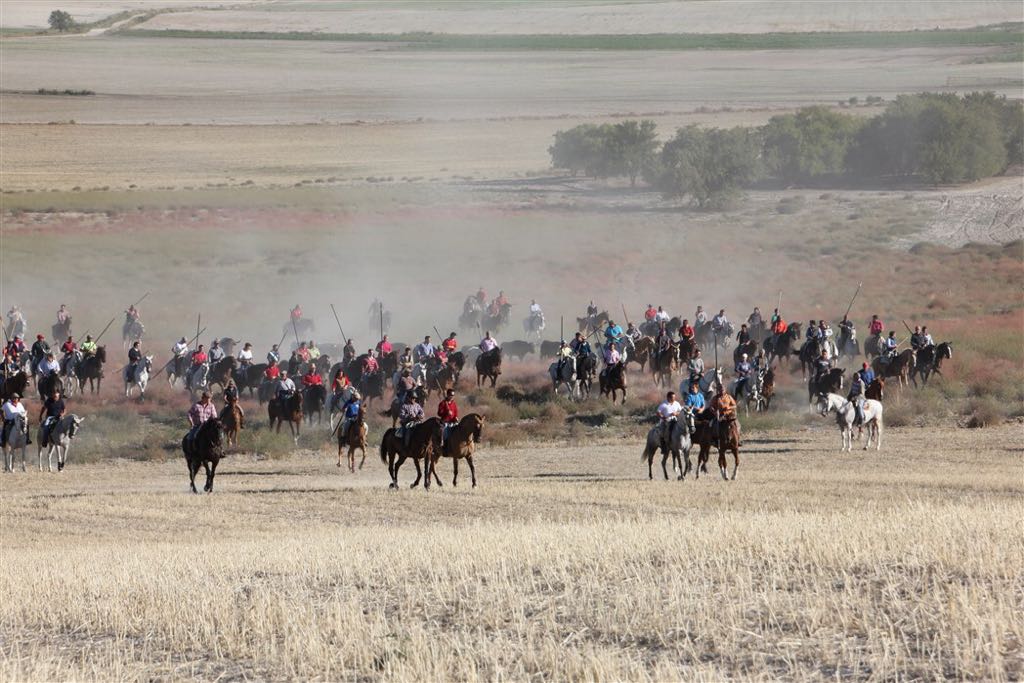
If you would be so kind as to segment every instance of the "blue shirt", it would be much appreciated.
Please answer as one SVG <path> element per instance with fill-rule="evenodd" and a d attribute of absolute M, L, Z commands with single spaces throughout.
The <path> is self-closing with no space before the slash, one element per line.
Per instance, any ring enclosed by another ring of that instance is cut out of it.
<path fill-rule="evenodd" d="M 611 340 L 615 340 L 619 338 L 623 335 L 623 331 L 621 326 L 616 325 L 614 326 L 609 326 L 606 330 L 604 334 L 607 339 Z"/>
<path fill-rule="evenodd" d="M 697 393 L 687 393 L 685 400 L 685 406 L 694 409 L 703 409 L 705 406 L 705 399 L 703 394 L 698 391 Z"/>
<path fill-rule="evenodd" d="M 354 418 L 358 417 L 361 407 L 360 401 L 356 400 L 350 400 L 345 407 L 345 418 Z"/>
<path fill-rule="evenodd" d="M 871 367 L 866 369 L 862 369 L 859 373 L 865 386 L 870 385 L 875 379 L 875 375 Z"/>

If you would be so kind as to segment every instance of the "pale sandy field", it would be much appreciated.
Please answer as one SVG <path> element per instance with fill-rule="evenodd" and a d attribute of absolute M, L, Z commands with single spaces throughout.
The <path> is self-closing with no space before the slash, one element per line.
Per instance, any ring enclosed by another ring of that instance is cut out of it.
<path fill-rule="evenodd" d="M 72 466 L 61 474 L 4 474 L 0 566 L 1 676 L 6 680 L 162 678 L 447 679 L 549 679 L 712 680 L 766 676 L 792 679 L 965 678 L 1012 680 L 1024 675 L 1024 561 L 1021 426 L 984 430 L 891 430 L 880 453 L 839 455 L 837 435 L 824 423 L 812 432 L 749 434 L 737 482 L 699 480 L 648 482 L 635 441 L 508 449 L 483 447 L 477 460 L 480 488 L 450 488 L 451 463 L 442 464 L 443 490 L 388 492 L 384 467 L 373 457 L 356 476 L 337 470 L 328 454 L 302 454 L 270 463 L 232 455 L 221 464 L 213 495 L 192 496 L 182 462 Z"/>
<path fill-rule="evenodd" d="M 538 1 L 530 2 L 449 2 L 435 3 L 395 2 L 311 2 L 307 0 L 283 0 L 235 10 L 186 12 L 157 16 L 145 24 L 142 28 L 243 31 L 364 33 L 396 33 L 420 31 L 443 33 L 500 34 L 766 33 L 771 32 L 929 30 L 937 27 L 960 28 L 1023 20 L 1024 15 L 1019 2 L 999 0 L 860 0 L 853 2 L 790 0 L 698 0 L 631 2 Z"/>
<path fill-rule="evenodd" d="M 232 0 L 228 2 L 218 2 L 207 0 L 70 0 L 59 4 L 62 9 L 69 12 L 78 23 L 95 22 L 116 13 L 132 10 L 143 12 L 155 9 L 208 8 L 229 6 L 240 7 L 254 0 Z M 38 0 L 5 0 L 0 5 L 0 28 L 46 28 L 49 14 L 55 8 L 49 3 Z"/>

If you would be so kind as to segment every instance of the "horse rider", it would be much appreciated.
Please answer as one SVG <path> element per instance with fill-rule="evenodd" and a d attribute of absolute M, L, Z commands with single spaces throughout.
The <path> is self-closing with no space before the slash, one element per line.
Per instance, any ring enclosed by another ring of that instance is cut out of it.
<path fill-rule="evenodd" d="M 495 339 L 491 336 L 491 332 L 487 331 L 484 337 L 478 345 L 482 353 L 486 353 L 495 349 L 498 345 Z"/>
<path fill-rule="evenodd" d="M 605 365 L 602 375 L 607 376 L 607 375 L 611 368 L 617 365 L 621 362 L 621 356 L 614 342 L 609 341 L 606 345 L 603 351 L 603 358 Z"/>
<path fill-rule="evenodd" d="M 80 349 L 84 357 L 92 356 L 96 354 L 98 346 L 91 336 L 87 334 L 85 339 L 80 346 Z"/>
<path fill-rule="evenodd" d="M 592 299 L 587 308 L 587 318 L 592 320 L 598 313 L 598 309 Z"/>
<path fill-rule="evenodd" d="M 863 421 L 863 411 L 866 389 L 863 376 L 861 372 L 857 372 L 852 375 L 850 389 L 847 400 L 854 404 L 856 413 L 855 425 L 860 425 Z"/>
<path fill-rule="evenodd" d="M 573 353 L 578 357 L 587 356 L 591 354 L 591 348 L 588 340 L 581 332 L 577 332 L 570 343 L 570 347 Z"/>
<path fill-rule="evenodd" d="M 817 384 L 824 378 L 833 367 L 832 361 L 829 357 L 828 349 L 822 349 L 820 354 L 814 363 L 815 370 L 814 381 Z"/>
<path fill-rule="evenodd" d="M 387 334 L 384 334 L 382 338 L 376 346 L 376 351 L 379 357 L 382 357 L 386 354 L 393 352 L 393 347 Z"/>
<path fill-rule="evenodd" d="M 398 417 L 400 425 L 400 436 L 403 440 L 406 449 L 409 445 L 412 427 L 424 420 L 424 412 L 422 406 L 417 403 L 416 399 L 415 392 L 411 391 L 406 393 L 405 398 L 405 402 L 400 408 Z"/>
<path fill-rule="evenodd" d="M 450 388 L 446 390 L 445 397 L 438 403 L 437 415 L 442 424 L 442 437 L 441 441 L 442 447 L 446 441 L 452 427 L 456 426 L 458 422 L 458 408 L 454 396 L 454 389 Z"/>
<path fill-rule="evenodd" d="M 772 318 L 771 324 L 772 340 L 773 347 L 775 345 L 780 337 L 788 331 L 788 325 L 778 313 L 778 309 L 775 309 L 775 312 Z"/>
<path fill-rule="evenodd" d="M 884 330 L 884 324 L 879 318 L 877 314 L 874 314 L 869 324 L 869 334 L 874 336 L 878 336 L 880 337 Z"/>
<path fill-rule="evenodd" d="M 404 403 L 406 395 L 413 391 L 416 387 L 416 381 L 412 378 L 410 369 L 402 369 L 398 382 L 395 385 L 395 393 L 400 403 Z"/>
<path fill-rule="evenodd" d="M 140 320 L 140 316 L 139 312 L 134 305 L 130 305 L 128 309 L 125 312 L 126 316 L 125 320 L 125 324 L 129 325 Z"/>
<path fill-rule="evenodd" d="M 845 315 L 839 324 L 840 332 L 840 342 L 841 350 L 844 350 L 848 343 L 855 338 L 856 331 L 853 321 L 849 319 L 847 315 Z"/>
<path fill-rule="evenodd" d="M 874 371 L 867 362 L 862 362 L 862 369 L 857 373 L 861 378 L 864 384 L 866 390 L 876 379 Z"/>
<path fill-rule="evenodd" d="M 320 358 L 321 354 L 320 350 L 316 346 L 314 340 L 309 340 L 307 348 L 310 361 L 315 361 Z"/>
<path fill-rule="evenodd" d="M 736 335 L 736 339 L 739 346 L 743 346 L 750 342 L 751 337 L 748 330 L 748 326 L 746 323 L 742 323 L 740 329 Z"/>
<path fill-rule="evenodd" d="M 375 297 L 368 310 L 368 314 L 374 318 L 382 317 L 383 309 L 383 303 L 379 299 Z"/>
<path fill-rule="evenodd" d="M 50 350 L 50 345 L 46 342 L 43 334 L 38 334 L 35 341 L 32 346 L 30 352 L 30 356 L 33 366 L 34 367 L 40 365 L 39 364 Z"/>
<path fill-rule="evenodd" d="M 607 342 L 617 346 L 621 344 L 624 333 L 621 327 L 614 322 L 614 320 L 609 320 L 606 328 L 604 332 L 604 336 Z"/>
<path fill-rule="evenodd" d="M 20 360 L 21 355 L 25 353 L 25 346 L 22 335 L 19 333 L 11 340 L 7 346 L 7 349 L 12 360 L 16 362 Z"/>
<path fill-rule="evenodd" d="M 305 375 L 302 377 L 301 382 L 304 389 L 307 389 L 314 386 L 322 386 L 323 382 L 321 375 L 317 372 L 315 367 L 311 364 L 310 364 Z"/>
<path fill-rule="evenodd" d="M 910 342 L 911 348 L 915 353 L 925 346 L 923 335 L 922 336 L 920 326 L 915 325 L 913 332 L 910 337 Z"/>
<path fill-rule="evenodd" d="M 240 369 L 244 372 L 247 368 L 253 364 L 254 358 L 252 348 L 252 343 L 246 342 L 241 350 L 238 352 L 237 357 Z"/>
<path fill-rule="evenodd" d="M 60 363 L 62 373 L 66 372 L 68 362 L 78 349 L 78 347 L 72 336 L 68 336 L 67 340 L 61 345 L 62 358 Z"/>
<path fill-rule="evenodd" d="M 27 429 L 28 423 L 28 418 L 25 406 L 21 403 L 19 394 L 16 392 L 11 394 L 10 398 L 4 402 L 2 407 L 3 419 L 3 426 L 0 432 L 0 448 L 6 447 L 9 435 L 19 417 L 24 420 L 26 427 L 26 444 L 31 445 L 30 431 Z"/>
<path fill-rule="evenodd" d="M 442 341 L 441 346 L 442 351 L 446 354 L 449 355 L 456 352 L 458 348 L 458 342 L 456 336 L 456 332 L 452 331 L 447 338 Z"/>
<path fill-rule="evenodd" d="M 719 313 L 715 315 L 712 321 L 712 329 L 717 335 L 721 336 L 725 331 L 729 323 L 724 309 L 720 309 Z"/>
<path fill-rule="evenodd" d="M 425 364 L 429 358 L 435 355 L 436 349 L 432 343 L 430 335 L 426 335 L 421 343 L 417 344 L 413 352 L 413 357 L 415 362 Z"/>
<path fill-rule="evenodd" d="M 627 322 L 627 328 L 625 332 L 625 336 L 633 346 L 642 338 L 642 334 L 638 328 L 631 322 Z"/>
<path fill-rule="evenodd" d="M 737 406 L 734 398 L 729 394 L 725 390 L 720 382 L 716 388 L 716 394 L 712 399 L 710 407 L 714 417 L 714 421 L 713 428 L 717 430 L 719 424 L 723 422 L 732 421 L 736 419 Z"/>
<path fill-rule="evenodd" d="M 65 304 L 61 304 L 56 314 L 57 324 L 63 326 L 67 323 L 67 320 L 71 317 L 71 313 L 67 308 Z"/>
<path fill-rule="evenodd" d="M 766 371 L 768 366 L 766 353 L 763 347 L 758 351 L 753 362 L 753 366 L 756 372 L 760 373 Z"/>
<path fill-rule="evenodd" d="M 217 417 L 217 411 L 211 400 L 211 394 L 207 391 L 203 391 L 199 400 L 193 404 L 188 413 L 188 417 L 191 427 L 186 437 L 191 451 L 191 446 L 200 427 L 206 422 Z"/>
<path fill-rule="evenodd" d="M 705 365 L 699 348 L 694 350 L 693 354 L 688 362 L 688 372 L 691 381 L 700 381 L 702 378 L 705 371 Z"/>
<path fill-rule="evenodd" d="M 349 398 L 342 408 L 343 418 L 340 428 L 341 432 L 340 436 L 343 439 L 347 438 L 348 430 L 351 424 L 358 420 L 362 411 L 361 396 L 358 391 L 353 390 Z"/>
<path fill-rule="evenodd" d="M 561 340 L 559 348 L 556 354 L 557 360 L 556 376 L 561 376 L 561 372 L 563 367 L 568 360 L 573 357 L 573 350 L 570 345 L 566 344 L 565 340 Z"/>
<path fill-rule="evenodd" d="M 898 341 L 895 336 L 895 331 L 890 331 L 888 336 L 884 341 L 883 347 L 884 353 L 884 362 L 889 362 L 897 355 Z"/>
<path fill-rule="evenodd" d="M 44 357 L 37 366 L 37 370 L 40 378 L 44 378 L 51 374 L 55 373 L 59 374 L 61 365 L 55 358 L 53 351 L 48 351 Z"/>
<path fill-rule="evenodd" d="M 649 303 L 648 306 L 644 313 L 644 318 L 646 322 L 650 322 L 654 320 L 657 314 L 657 310 Z"/>
<path fill-rule="evenodd" d="M 294 354 L 301 362 L 305 363 L 309 362 L 310 358 L 310 354 L 309 350 L 305 341 L 299 343 L 299 347 L 295 350 Z"/>
<path fill-rule="evenodd" d="M 498 295 L 494 301 L 494 305 L 495 303 L 498 313 L 505 306 L 509 305 L 509 301 L 503 290 L 500 290 Z M 531 310 L 532 313 L 532 307 Z"/>
<path fill-rule="evenodd" d="M 128 352 L 128 365 L 126 369 L 126 375 L 129 381 L 134 378 L 136 369 L 143 356 L 140 346 L 140 341 L 136 340 L 132 345 Z"/>
<path fill-rule="evenodd" d="M 274 344 L 271 349 L 266 356 L 268 365 L 280 363 L 280 353 L 278 344 Z"/>
<path fill-rule="evenodd" d="M 412 357 L 412 351 L 411 347 L 406 347 L 402 353 L 398 360 L 398 370 L 407 370 L 411 372 L 414 363 Z"/>
<path fill-rule="evenodd" d="M 694 322 L 697 326 L 701 326 L 705 325 L 708 321 L 706 312 L 703 309 L 701 305 L 698 305 L 695 313 L 695 317 Z"/>
<path fill-rule="evenodd" d="M 64 400 L 61 397 L 59 389 L 55 387 L 45 401 L 41 409 L 39 416 L 39 421 L 41 425 L 41 441 L 40 446 L 45 448 L 48 444 L 50 434 L 54 426 L 63 418 L 66 409 Z"/>
<path fill-rule="evenodd" d="M 750 328 L 754 328 L 763 325 L 763 320 L 762 315 L 758 307 L 755 306 L 752 313 L 748 316 L 747 323 Z"/>
<path fill-rule="evenodd" d="M 808 324 L 805 334 L 805 339 L 809 341 L 813 339 L 820 339 L 819 329 L 815 320 L 811 319 Z"/>
<path fill-rule="evenodd" d="M 664 310 L 662 306 L 658 306 L 654 319 L 656 323 L 667 323 L 671 320 L 671 316 Z"/>
<path fill-rule="evenodd" d="M 344 348 L 343 346 L 342 362 L 346 365 L 354 359 L 356 355 L 355 347 L 352 339 L 347 339 Z"/>
<path fill-rule="evenodd" d="M 287 370 L 281 370 L 277 384 L 275 393 L 279 401 L 283 402 L 291 397 L 297 390 L 294 381 L 290 378 Z"/>
<path fill-rule="evenodd" d="M 328 407 L 328 412 L 332 411 L 337 404 L 341 397 L 350 386 L 350 382 L 343 369 L 339 368 L 335 373 L 331 387 L 331 400 Z"/>
<path fill-rule="evenodd" d="M 191 365 L 193 370 L 207 363 L 209 359 L 205 349 L 204 345 L 200 344 L 197 348 L 191 355 Z"/>
<path fill-rule="evenodd" d="M 690 324 L 688 319 L 684 319 L 678 331 L 681 340 L 685 339 L 691 344 L 694 342 L 695 334 L 694 328 Z"/>
<path fill-rule="evenodd" d="M 531 321 L 535 319 L 543 320 L 543 312 L 540 305 L 536 301 L 535 299 L 531 299 L 531 304 L 529 308 L 530 317 Z"/>
<path fill-rule="evenodd" d="M 268 365 L 263 374 L 264 378 L 264 381 L 271 382 L 276 382 L 279 378 L 281 374 L 281 369 L 276 361 L 272 361 Z"/>
<path fill-rule="evenodd" d="M 363 362 L 362 371 L 362 375 L 370 375 L 376 373 L 379 369 L 379 364 L 377 360 L 373 355 L 373 350 L 369 348 Z"/>
<path fill-rule="evenodd" d="M 737 382 L 735 390 L 736 395 L 739 396 L 745 389 L 751 375 L 753 368 L 748 359 L 748 354 L 743 353 L 740 360 L 735 366 L 734 371 L 737 377 Z"/>
<path fill-rule="evenodd" d="M 1 368 L 4 379 L 11 377 L 17 374 L 19 370 L 16 362 L 11 357 L 8 349 L 5 345 L 3 349 L 2 368 Z"/>
<path fill-rule="evenodd" d="M 177 358 L 184 356 L 188 351 L 188 344 L 184 336 L 176 343 L 175 343 L 171 350 L 174 357 Z"/>
<path fill-rule="evenodd" d="M 487 297 L 486 291 L 481 284 L 475 296 L 476 299 L 481 308 L 485 305 Z"/>
<path fill-rule="evenodd" d="M 689 389 L 685 397 L 685 407 L 693 413 L 695 419 L 702 419 L 706 408 L 706 404 L 704 394 L 700 391 L 699 382 L 691 382 L 689 384 Z"/>
<path fill-rule="evenodd" d="M 655 339 L 655 353 L 659 356 L 667 351 L 671 348 L 672 340 L 671 334 L 664 323 L 659 325 L 657 336 Z"/>
<path fill-rule="evenodd" d="M 302 319 L 303 312 L 298 302 L 290 312 L 290 319 L 293 323 L 297 323 Z"/>
<path fill-rule="evenodd" d="M 239 396 L 238 386 L 235 383 L 233 378 L 229 378 L 224 386 L 223 397 L 227 405 L 232 405 L 238 402 Z"/>
<path fill-rule="evenodd" d="M 928 330 L 927 326 L 922 326 L 921 330 L 921 334 L 923 341 L 923 347 L 932 346 L 936 345 L 934 341 Z"/>
<path fill-rule="evenodd" d="M 678 417 L 682 410 L 682 406 L 676 399 L 675 392 L 669 391 L 666 395 L 666 399 L 656 408 L 656 414 L 659 420 L 660 434 L 660 439 L 663 444 L 668 442 L 671 436 L 671 431 L 678 419 Z"/>

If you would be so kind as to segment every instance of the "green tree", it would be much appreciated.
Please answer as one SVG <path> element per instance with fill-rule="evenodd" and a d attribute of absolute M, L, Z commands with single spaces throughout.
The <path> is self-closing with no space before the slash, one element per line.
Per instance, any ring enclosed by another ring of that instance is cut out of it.
<path fill-rule="evenodd" d="M 835 112 L 821 106 L 802 108 L 796 113 L 772 117 L 763 130 L 765 159 L 770 173 L 775 174 L 786 183 L 806 182 L 817 176 L 836 174 L 844 171 L 847 154 L 862 124 L 860 120 L 852 116 Z"/>
<path fill-rule="evenodd" d="M 631 186 L 635 187 L 637 177 L 648 172 L 653 166 L 657 156 L 658 146 L 655 122 L 650 120 L 630 120 L 613 125 L 604 141 L 607 165 L 614 175 L 623 175 L 629 177 Z"/>
<path fill-rule="evenodd" d="M 919 121 L 920 138 L 920 172 L 932 183 L 953 183 L 969 181 L 998 174 L 1005 169 L 1007 161 L 1006 147 L 996 117 L 983 109 L 972 110 L 964 101 L 935 101 L 924 109 Z"/>
<path fill-rule="evenodd" d="M 702 209 L 722 208 L 740 193 L 740 189 L 756 178 L 760 162 L 761 142 L 756 130 L 740 127 L 729 129 L 701 129 L 694 124 L 677 130 L 675 137 L 663 146 L 661 162 L 664 170 L 659 184 L 662 191 L 667 197 L 688 197 Z"/>
<path fill-rule="evenodd" d="M 552 158 L 552 167 L 570 170 L 574 176 L 580 172 L 597 177 L 604 175 L 606 164 L 604 147 L 609 125 L 582 124 L 571 129 L 555 132 L 555 142 L 548 150 Z"/>
<path fill-rule="evenodd" d="M 50 28 L 63 32 L 71 29 L 76 25 L 72 17 L 68 12 L 61 10 L 55 10 L 50 13 L 48 21 Z"/>

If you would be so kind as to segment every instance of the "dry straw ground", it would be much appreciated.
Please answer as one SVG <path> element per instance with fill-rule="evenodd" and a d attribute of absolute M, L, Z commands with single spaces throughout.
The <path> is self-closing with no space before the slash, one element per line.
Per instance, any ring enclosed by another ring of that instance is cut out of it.
<path fill-rule="evenodd" d="M 988 430 L 891 430 L 882 453 L 838 455 L 835 431 L 823 424 L 810 432 L 749 434 L 738 481 L 647 482 L 635 441 L 508 450 L 487 447 L 479 459 L 480 489 L 388 492 L 378 459 L 357 475 L 340 474 L 328 457 L 308 454 L 270 463 L 235 455 L 223 463 L 215 495 L 190 496 L 182 463 L 75 466 L 60 475 L 8 475 L 4 481 L 4 551 L 0 560 L 1 676 L 6 680 L 74 678 L 291 677 L 314 679 L 648 679 L 754 677 L 889 679 L 1018 679 L 1024 672 L 1024 595 L 1020 426 Z"/>

